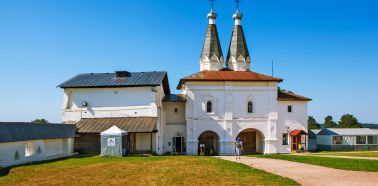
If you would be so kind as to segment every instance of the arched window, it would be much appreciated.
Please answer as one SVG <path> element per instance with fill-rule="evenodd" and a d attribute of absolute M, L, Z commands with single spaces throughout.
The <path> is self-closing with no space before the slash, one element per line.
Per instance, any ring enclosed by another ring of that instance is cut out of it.
<path fill-rule="evenodd" d="M 206 104 L 206 111 L 207 113 L 211 113 L 212 111 L 212 102 L 210 101 L 209 100 Z"/>
<path fill-rule="evenodd" d="M 252 101 L 249 101 L 247 107 L 248 113 L 253 113 L 253 105 Z"/>

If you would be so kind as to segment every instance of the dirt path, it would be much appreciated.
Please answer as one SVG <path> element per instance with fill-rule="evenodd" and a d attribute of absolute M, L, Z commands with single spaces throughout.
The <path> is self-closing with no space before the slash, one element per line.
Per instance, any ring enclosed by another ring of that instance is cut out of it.
<path fill-rule="evenodd" d="M 218 158 L 231 161 L 245 164 L 255 168 L 264 170 L 271 173 L 292 179 L 303 185 L 316 186 L 327 185 L 340 185 L 344 186 L 349 185 L 378 186 L 378 172 L 371 172 L 351 171 L 334 169 L 320 166 L 281 160 L 270 159 L 250 157 L 243 157 L 237 160 L 232 156 L 221 156 Z"/>

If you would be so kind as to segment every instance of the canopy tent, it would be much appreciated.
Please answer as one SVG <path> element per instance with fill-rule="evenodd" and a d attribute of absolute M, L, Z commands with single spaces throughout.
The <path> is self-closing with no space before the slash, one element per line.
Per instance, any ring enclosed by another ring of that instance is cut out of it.
<path fill-rule="evenodd" d="M 114 125 L 110 128 L 100 133 L 101 135 L 101 156 L 123 156 L 127 154 L 127 132 L 121 129 Z"/>

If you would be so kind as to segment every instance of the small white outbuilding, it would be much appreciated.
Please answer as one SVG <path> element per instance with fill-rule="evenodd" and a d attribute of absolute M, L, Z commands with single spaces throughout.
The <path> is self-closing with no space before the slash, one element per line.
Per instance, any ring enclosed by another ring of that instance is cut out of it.
<path fill-rule="evenodd" d="M 5 167 L 15 165 L 30 163 L 38 161 L 42 161 L 65 157 L 74 155 L 74 149 L 73 151 L 75 132 L 76 128 L 75 125 L 65 124 L 36 124 L 21 122 L 0 122 L 0 167 Z"/>
<path fill-rule="evenodd" d="M 101 137 L 101 156 L 125 156 L 127 153 L 127 131 L 125 131 L 121 129 L 114 125 L 110 128 L 100 133 Z"/>
<path fill-rule="evenodd" d="M 318 133 L 316 137 L 317 146 L 317 150 L 345 151 L 354 150 L 378 150 L 378 131 L 373 130 L 368 128 L 325 128 Z"/>

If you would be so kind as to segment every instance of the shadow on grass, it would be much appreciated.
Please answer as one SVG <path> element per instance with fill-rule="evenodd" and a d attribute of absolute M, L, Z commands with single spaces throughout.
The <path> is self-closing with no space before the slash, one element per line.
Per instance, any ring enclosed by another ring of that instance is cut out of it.
<path fill-rule="evenodd" d="M 98 155 L 85 154 L 87 155 L 77 155 L 66 157 L 59 158 L 48 160 L 39 161 L 28 163 L 20 164 L 6 167 L 0 168 L 0 177 L 7 176 L 9 173 L 11 169 L 19 167 L 29 166 L 38 165 L 42 165 L 44 164 L 56 162 L 69 159 L 78 158 L 76 159 L 82 158 L 86 158 L 96 156 Z"/>
<path fill-rule="evenodd" d="M 3 177 L 8 175 L 10 171 L 14 168 L 21 167 L 25 167 L 30 166 L 47 164 L 56 162 L 64 160 L 73 159 L 78 159 L 94 157 L 101 157 L 97 154 L 79 154 L 72 156 L 59 158 L 48 160 L 39 161 L 28 163 L 21 164 L 0 168 L 0 177 Z M 152 155 L 138 154 L 130 154 L 127 156 L 123 156 L 126 157 L 149 157 Z"/>

